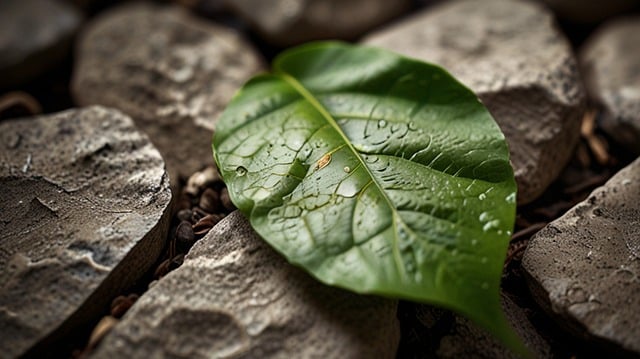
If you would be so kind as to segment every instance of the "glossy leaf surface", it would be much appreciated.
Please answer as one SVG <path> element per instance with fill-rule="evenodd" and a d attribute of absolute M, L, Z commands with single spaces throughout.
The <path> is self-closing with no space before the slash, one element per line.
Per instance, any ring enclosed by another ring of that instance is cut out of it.
<path fill-rule="evenodd" d="M 256 77 L 246 84 L 233 100 L 218 122 L 214 142 L 215 157 L 236 206 L 246 214 L 255 230 L 279 252 L 323 282 L 363 293 L 372 293 L 430 303 L 450 308 L 471 318 L 515 348 L 518 342 L 505 320 L 499 305 L 499 288 L 502 266 L 514 221 L 516 188 L 504 136 L 488 112 L 473 93 L 441 68 L 379 49 L 330 42 L 307 45 L 286 52 L 275 60 L 273 73 Z"/>

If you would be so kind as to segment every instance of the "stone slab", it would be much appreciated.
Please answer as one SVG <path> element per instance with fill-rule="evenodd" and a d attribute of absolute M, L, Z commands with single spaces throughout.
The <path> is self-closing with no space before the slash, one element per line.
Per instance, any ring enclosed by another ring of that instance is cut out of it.
<path fill-rule="evenodd" d="M 2 357 L 18 357 L 44 340 L 54 343 L 59 333 L 82 326 L 105 310 L 112 296 L 129 286 L 151 267 L 162 249 L 169 219 L 170 188 L 162 157 L 146 136 L 137 131 L 131 119 L 118 111 L 101 107 L 88 107 L 40 117 L 1 121 L 0 126 L 0 317 Z"/>
<path fill-rule="evenodd" d="M 72 82 L 72 92 L 77 103 L 82 105 L 97 104 L 118 108 L 132 117 L 140 129 L 147 133 L 164 157 L 175 190 L 179 177 L 185 178 L 213 163 L 211 143 L 215 122 L 235 92 L 253 75 L 262 69 L 262 60 L 253 47 L 234 30 L 198 18 L 177 6 L 164 6 L 145 3 L 133 3 L 108 10 L 90 22 L 78 41 L 75 67 Z"/>
<path fill-rule="evenodd" d="M 355 294 L 323 285 L 298 268 L 289 264 L 253 231 L 243 215 L 237 211 L 224 219 L 193 247 L 186 257 L 182 266 L 167 275 L 142 296 L 97 348 L 93 358 L 136 357 L 168 358 L 172 357 L 213 358 L 395 358 L 399 337 L 399 329 L 396 315 L 397 301 Z"/>
<path fill-rule="evenodd" d="M 551 315 L 575 334 L 592 342 L 607 344 L 609 349 L 633 356 L 640 356 L 640 245 L 640 158 L 619 172 L 603 186 L 593 191 L 588 198 L 548 225 L 532 238 L 525 252 L 522 264 L 527 276 L 527 283 L 536 301 Z"/>

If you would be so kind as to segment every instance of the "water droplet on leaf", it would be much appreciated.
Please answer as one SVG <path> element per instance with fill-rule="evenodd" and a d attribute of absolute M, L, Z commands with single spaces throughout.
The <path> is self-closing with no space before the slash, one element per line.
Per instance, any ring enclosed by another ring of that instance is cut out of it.
<path fill-rule="evenodd" d="M 514 192 L 510 194 L 504 199 L 509 203 L 515 203 L 516 201 L 516 193 Z"/>
<path fill-rule="evenodd" d="M 247 173 L 248 172 L 246 168 L 242 166 L 238 166 L 236 169 L 236 175 L 240 177 L 245 176 Z"/>

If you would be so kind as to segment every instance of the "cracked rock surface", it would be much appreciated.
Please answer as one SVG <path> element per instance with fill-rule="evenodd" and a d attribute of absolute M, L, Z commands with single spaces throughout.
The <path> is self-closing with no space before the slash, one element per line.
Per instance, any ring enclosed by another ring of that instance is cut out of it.
<path fill-rule="evenodd" d="M 45 116 L 4 121 L 0 122 L 0 267 L 0 346 L 7 357 L 20 356 L 42 340 L 55 341 L 57 333 L 83 325 L 87 318 L 96 317 L 108 304 L 109 296 L 129 286 L 151 266 L 161 250 L 169 218 L 170 189 L 162 158 L 146 136 L 137 131 L 131 119 L 116 110 L 99 107 L 88 107 Z"/>
<path fill-rule="evenodd" d="M 636 15 L 632 17 L 623 17 L 606 24 L 590 37 L 580 54 L 580 59 L 584 74 L 588 92 L 591 98 L 602 107 L 603 112 L 598 122 L 604 130 L 619 143 L 635 153 L 640 155 L 640 42 L 637 37 L 640 32 L 640 16 Z"/>
<path fill-rule="evenodd" d="M 191 249 L 182 266 L 170 273 L 147 291 L 104 339 L 94 354 L 93 358 L 133 357 L 248 358 L 282 358 L 286 357 L 313 358 L 395 358 L 399 337 L 399 329 L 396 315 L 397 301 L 355 294 L 323 285 L 298 268 L 289 264 L 253 231 L 243 215 L 237 211 L 224 219 Z"/>
<path fill-rule="evenodd" d="M 79 40 L 72 84 L 73 97 L 80 105 L 99 104 L 118 108 L 132 117 L 140 129 L 147 133 L 164 157 L 175 190 L 179 176 L 184 178 L 212 163 L 211 140 L 216 121 L 235 92 L 253 75 L 263 68 L 261 57 L 236 31 L 197 18 L 182 8 L 141 3 L 121 6 L 105 12 L 91 22 Z"/>
<path fill-rule="evenodd" d="M 640 282 L 640 159 L 637 159 L 610 179 L 605 185 L 593 191 L 589 197 L 536 234 L 527 247 L 522 263 L 527 275 L 528 285 L 535 299 L 546 311 L 578 336 L 604 343 L 619 351 L 636 356 L 640 353 Z"/>
<path fill-rule="evenodd" d="M 370 35 L 363 40 L 365 44 L 383 47 L 425 61 L 441 65 L 477 93 L 499 124 L 507 139 L 518 185 L 518 204 L 526 204 L 537 198 L 559 174 L 568 161 L 579 138 L 579 128 L 584 109 L 585 96 L 579 77 L 575 60 L 568 42 L 554 25 L 552 15 L 541 6 L 530 2 L 515 0 L 491 0 L 485 1 L 457 0 L 430 7 L 404 21 Z"/>

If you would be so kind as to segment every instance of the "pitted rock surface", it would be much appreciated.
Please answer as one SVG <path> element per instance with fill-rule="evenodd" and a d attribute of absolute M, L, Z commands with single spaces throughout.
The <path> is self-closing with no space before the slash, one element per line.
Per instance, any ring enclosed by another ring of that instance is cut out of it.
<path fill-rule="evenodd" d="M 576 63 L 566 39 L 554 27 L 552 16 L 539 5 L 519 0 L 491 0 L 485 1 L 459 0 L 446 2 L 438 6 L 428 8 L 408 19 L 365 38 L 364 43 L 393 50 L 411 57 L 441 65 L 478 94 L 500 126 L 508 141 L 518 186 L 518 204 L 525 204 L 537 198 L 559 174 L 568 161 L 579 138 L 579 128 L 584 109 L 585 95 L 578 76 Z"/>
<path fill-rule="evenodd" d="M 17 357 L 48 336 L 47 341 L 55 341 L 57 333 L 83 325 L 104 310 L 113 294 L 133 284 L 152 264 L 161 251 L 170 213 L 168 209 L 171 198 L 168 179 L 161 156 L 146 136 L 137 131 L 131 119 L 118 111 L 101 107 L 88 107 L 40 117 L 0 121 L 0 273 L 0 345 L 3 357 Z"/>
<path fill-rule="evenodd" d="M 411 1 L 405 0 L 351 0 L 347 1 L 341 0 L 226 0 L 226 5 L 234 12 L 245 19 L 269 42 L 282 46 L 298 44 L 308 41 L 322 39 L 354 39 L 365 32 L 390 20 L 408 10 Z"/>
<path fill-rule="evenodd" d="M 529 287 L 536 301 L 562 324 L 566 325 L 579 336 L 606 343 L 633 356 L 640 355 L 640 278 L 640 158 L 618 173 L 603 186 L 593 191 L 589 197 L 535 235 L 527 247 L 522 263 L 526 273 Z"/>
<path fill-rule="evenodd" d="M 122 320 L 104 339 L 94 354 L 94 358 L 132 357 L 249 358 L 394 358 L 399 340 L 399 329 L 396 316 L 397 301 L 355 294 L 323 285 L 298 268 L 289 264 L 253 231 L 243 215 L 236 211 L 217 224 L 204 238 L 197 242 L 186 257 L 183 265 L 162 279 L 141 297 Z"/>
<path fill-rule="evenodd" d="M 591 37 L 581 51 L 580 59 L 588 92 L 591 98 L 602 107 L 603 112 L 599 119 L 601 127 L 615 140 L 636 154 L 640 154 L 640 42 L 637 37 L 640 32 L 640 16 L 621 18 L 606 24 Z"/>
<path fill-rule="evenodd" d="M 78 43 L 77 62 L 72 81 L 72 92 L 77 102 L 83 105 L 98 104 L 115 107 L 132 116 L 139 128 L 146 132 L 165 158 L 173 186 L 177 185 L 178 176 L 186 177 L 212 163 L 211 140 L 215 122 L 232 96 L 248 79 L 262 68 L 261 59 L 255 50 L 235 31 L 197 18 L 178 7 L 166 7 L 142 3 L 122 6 L 106 12 L 91 22 Z"/>
<path fill-rule="evenodd" d="M 71 4 L 63 1 L 37 0 L 1 0 L 0 5 L 0 87 L 5 87 L 18 85 L 47 70 L 66 55 L 70 48 L 72 37 L 81 24 L 82 16 Z"/>

